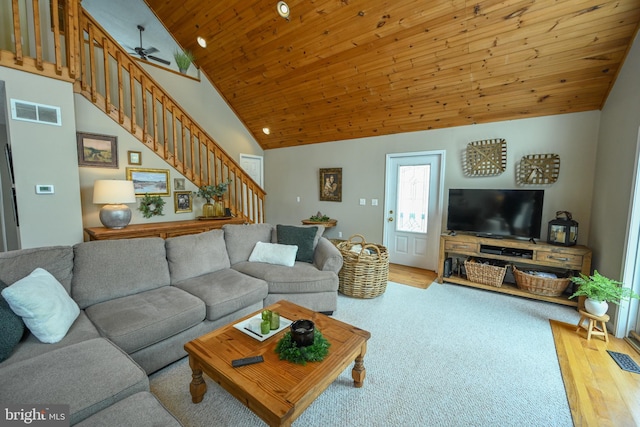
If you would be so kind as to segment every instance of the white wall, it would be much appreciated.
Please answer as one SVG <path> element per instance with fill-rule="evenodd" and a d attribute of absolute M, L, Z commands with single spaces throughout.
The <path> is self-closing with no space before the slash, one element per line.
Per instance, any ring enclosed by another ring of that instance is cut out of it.
<path fill-rule="evenodd" d="M 82 229 L 75 129 L 73 90 L 71 84 L 53 79 L 40 77 L 0 66 L 0 79 L 6 82 L 7 110 L 10 111 L 10 98 L 60 107 L 62 116 L 62 127 L 14 120 L 9 118 L 9 133 L 13 156 L 20 230 L 21 247 L 26 248 L 42 246 L 73 244 L 82 241 Z M 55 188 L 55 195 L 36 195 L 35 190 L 36 184 L 52 184 Z"/>
<path fill-rule="evenodd" d="M 597 154 L 597 162 L 595 168 L 595 184 L 592 211 L 591 233 L 589 243 L 594 252 L 594 266 L 603 275 L 618 279 L 622 275 L 623 256 L 634 172 L 634 166 L 640 118 L 640 35 L 635 40 L 602 111 Z"/>
<path fill-rule="evenodd" d="M 385 155 L 391 153 L 437 150 L 446 150 L 445 181 L 445 196 L 450 188 L 517 188 L 515 178 L 516 165 L 522 156 L 528 154 L 556 153 L 560 155 L 561 162 L 560 175 L 556 183 L 545 188 L 545 194 L 542 238 L 546 240 L 546 226 L 558 210 L 569 210 L 580 224 L 579 243 L 586 244 L 588 239 L 596 146 L 600 112 L 587 112 L 443 129 L 270 150 L 265 151 L 267 200 L 266 209 L 266 221 L 273 223 L 297 223 L 318 211 L 338 220 L 338 226 L 325 233 L 326 237 L 336 237 L 341 230 L 344 238 L 356 233 L 364 235 L 368 241 L 381 242 L 384 218 L 383 205 L 384 197 Z M 470 178 L 464 176 L 461 161 L 462 153 L 470 141 L 504 137 L 507 142 L 507 170 L 500 177 Z M 319 202 L 318 172 L 320 168 L 342 167 L 343 193 L 341 202 Z M 372 198 L 379 198 L 380 204 L 376 207 L 369 205 Z M 367 198 L 367 206 L 359 206 L 359 198 Z M 301 196 L 301 203 L 296 202 L 296 196 Z"/>

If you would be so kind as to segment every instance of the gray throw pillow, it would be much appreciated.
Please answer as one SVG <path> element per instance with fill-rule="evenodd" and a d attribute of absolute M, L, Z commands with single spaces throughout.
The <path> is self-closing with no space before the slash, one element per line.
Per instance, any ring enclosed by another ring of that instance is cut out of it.
<path fill-rule="evenodd" d="M 5 299 L 0 295 L 0 362 L 6 360 L 11 354 L 21 339 L 24 333 L 25 325 L 21 317 L 14 313 Z M 0 281 L 0 291 L 8 286 L 4 282 Z"/>
<path fill-rule="evenodd" d="M 281 225 L 277 225 L 277 243 L 281 244 L 298 246 L 298 251 L 296 257 L 296 261 L 312 263 L 313 261 L 314 247 L 314 241 L 318 228 L 314 226 L 310 227 L 305 227 Z"/>

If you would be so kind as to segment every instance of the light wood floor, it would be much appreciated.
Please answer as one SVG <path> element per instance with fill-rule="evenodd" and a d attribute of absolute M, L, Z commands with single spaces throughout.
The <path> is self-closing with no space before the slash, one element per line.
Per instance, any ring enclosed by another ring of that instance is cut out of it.
<path fill-rule="evenodd" d="M 640 366 L 640 354 L 624 340 L 609 336 L 609 345 L 598 337 L 594 337 L 588 342 L 584 331 L 576 332 L 576 325 L 550 320 L 559 362 L 570 408 L 575 426 L 613 426 L 617 427 L 640 426 L 640 375 L 622 370 L 605 350 L 609 350 L 629 354 Z M 394 282 L 425 289 L 436 279 L 436 272 L 398 265 L 389 264 L 389 280 Z"/>

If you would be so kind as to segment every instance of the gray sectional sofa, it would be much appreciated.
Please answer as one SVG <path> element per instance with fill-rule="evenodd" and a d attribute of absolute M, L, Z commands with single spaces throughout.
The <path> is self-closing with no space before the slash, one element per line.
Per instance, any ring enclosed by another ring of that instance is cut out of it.
<path fill-rule="evenodd" d="M 251 225 L 225 225 L 223 229 L 166 239 L 154 238 L 85 242 L 76 245 L 39 248 L 0 253 L 0 281 L 9 288 L 39 267 L 51 273 L 77 305 L 80 313 L 59 343 L 43 343 L 27 331 L 0 363 L 0 402 L 54 404 L 70 404 L 71 425 L 180 425 L 150 393 L 147 375 L 185 356 L 183 347 L 186 342 L 281 299 L 286 299 L 317 311 L 332 312 L 336 309 L 339 270 L 342 266 L 342 256 L 332 243 L 322 237 L 323 227 L 312 228 L 255 224 Z M 300 242 L 295 262 L 290 266 L 271 260 L 281 244 L 289 245 Z M 257 242 L 269 243 L 269 263 L 255 261 Z M 141 416 L 142 407 L 149 417 Z"/>

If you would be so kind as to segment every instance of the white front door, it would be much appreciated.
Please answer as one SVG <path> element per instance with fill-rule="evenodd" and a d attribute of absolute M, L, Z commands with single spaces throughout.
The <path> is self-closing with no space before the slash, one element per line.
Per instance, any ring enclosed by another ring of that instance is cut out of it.
<path fill-rule="evenodd" d="M 442 180 L 444 151 L 435 152 L 407 153 L 387 155 L 384 228 L 384 244 L 389 252 L 389 262 L 431 270 L 436 270 L 438 260 L 439 238 L 441 228 Z"/>

